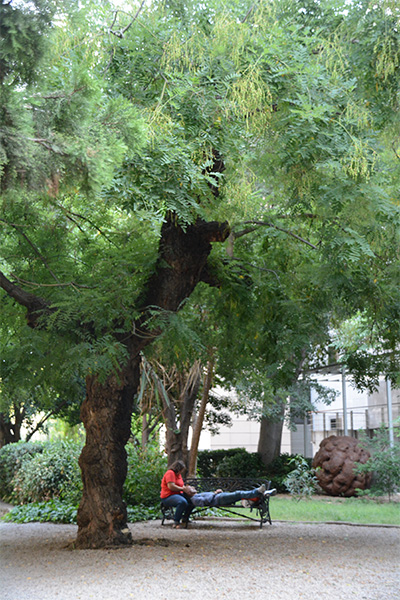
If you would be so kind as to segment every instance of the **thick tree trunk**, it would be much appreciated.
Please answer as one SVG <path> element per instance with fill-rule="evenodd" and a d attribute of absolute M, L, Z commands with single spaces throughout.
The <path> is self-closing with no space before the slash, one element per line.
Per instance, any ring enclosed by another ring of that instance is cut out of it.
<path fill-rule="evenodd" d="M 285 405 L 282 402 L 281 411 L 281 418 L 278 420 L 271 420 L 271 418 L 266 417 L 262 417 L 258 445 L 258 451 L 260 454 L 263 462 L 267 467 L 280 453 L 284 416 Z"/>
<path fill-rule="evenodd" d="M 97 376 L 88 376 L 87 381 L 87 394 L 81 410 L 81 415 L 86 431 L 86 442 L 79 460 L 82 473 L 83 487 L 83 494 L 78 513 L 78 536 L 74 547 L 80 548 L 94 548 L 131 543 L 131 538 L 127 525 L 127 517 L 126 506 L 122 499 L 122 491 L 127 472 L 127 465 L 125 445 L 130 435 L 133 400 L 139 381 L 139 360 L 125 367 L 119 376 L 111 375 L 102 383 Z"/>
<path fill-rule="evenodd" d="M 280 454 L 284 416 L 286 405 L 286 401 L 276 396 L 276 402 L 280 407 L 280 414 L 272 420 L 264 416 L 261 420 L 261 424 L 258 447 L 258 451 L 261 455 L 263 463 L 267 466 Z M 293 385 L 297 382 L 307 354 L 306 349 L 302 349 L 295 373 L 292 380 Z"/>
<path fill-rule="evenodd" d="M 168 457 L 168 464 L 171 464 L 177 460 L 181 460 L 187 465 L 188 454 L 187 441 L 187 434 L 185 437 L 185 433 L 180 430 L 176 430 L 166 429 L 166 450 Z"/>

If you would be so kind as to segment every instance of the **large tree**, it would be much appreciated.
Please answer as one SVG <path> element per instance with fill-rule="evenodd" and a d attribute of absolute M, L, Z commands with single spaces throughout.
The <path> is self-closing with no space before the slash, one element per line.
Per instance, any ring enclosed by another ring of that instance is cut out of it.
<path fill-rule="evenodd" d="M 2 177 L 1 220 L 2 229 L 0 285 L 9 300 L 24 308 L 30 328 L 50 332 L 53 344 L 66 346 L 55 368 L 63 369 L 63 360 L 86 377 L 86 397 L 81 412 L 86 431 L 86 443 L 80 461 L 85 492 L 78 512 L 78 547 L 93 547 L 130 542 L 121 490 L 126 474 L 125 444 L 128 438 L 134 397 L 138 387 L 141 352 L 160 336 L 170 315 L 179 310 L 201 281 L 218 287 L 212 304 L 216 319 L 229 305 L 231 320 L 219 323 L 226 333 L 225 373 L 235 362 L 227 360 L 231 331 L 251 333 L 236 340 L 235 351 L 249 371 L 267 367 L 281 379 L 283 363 L 298 367 L 307 328 L 302 322 L 309 297 L 342 299 L 353 307 L 369 299 L 378 300 L 384 287 L 372 285 L 378 251 L 383 269 L 392 268 L 393 242 L 397 234 L 397 209 L 387 192 L 394 176 L 376 168 L 379 138 L 370 124 L 370 108 L 354 83 L 354 67 L 343 59 L 336 39 L 288 12 L 288 3 L 211 2 L 205 6 L 190 2 L 158 2 L 128 11 L 113 11 L 109 5 L 66 3 L 53 20 L 49 2 L 36 0 L 36 9 L 0 4 L 7 42 L 0 56 L 2 111 L 0 116 Z M 322 323 L 330 305 L 324 301 L 320 318 L 315 301 L 309 308 Z M 300 323 L 301 334 L 291 343 L 290 323 Z M 306 15 L 320 11 L 322 3 L 307 3 Z M 340 24 L 345 14 L 339 7 L 330 16 Z M 229 238 L 227 250 L 211 245 Z M 250 251 L 258 247 L 255 269 Z M 22 44 L 30 23 L 29 44 Z M 385 228 L 386 242 L 379 235 L 379 227 Z M 262 360 L 260 349 L 274 359 Z M 17 59 L 8 48 L 18 47 Z M 276 348 L 286 348 L 285 357 Z"/>
<path fill-rule="evenodd" d="M 80 461 L 85 492 L 79 510 L 77 547 L 95 547 L 131 541 L 126 531 L 126 509 L 122 499 L 122 487 L 126 474 L 125 445 L 129 436 L 133 399 L 139 383 L 140 352 L 162 331 L 158 319 L 178 309 L 200 280 L 211 278 L 206 264 L 213 242 L 222 242 L 230 232 L 227 224 L 205 219 L 198 207 L 218 196 L 218 178 L 224 167 L 217 151 L 205 152 L 198 162 L 193 159 L 194 146 L 182 147 L 168 126 L 162 131 L 156 148 L 150 133 L 148 145 L 144 146 L 143 119 L 130 101 L 115 92 L 108 99 L 101 88 L 105 85 L 101 73 L 110 57 L 101 64 L 94 52 L 87 54 L 92 34 L 82 27 L 85 14 L 61 14 L 63 28 L 51 36 L 51 14 L 45 23 L 47 40 L 53 52 L 37 65 L 36 77 L 26 66 L 31 48 L 22 48 L 23 29 L 49 6 L 37 1 L 37 12 L 23 7 L 3 6 L 2 21 L 5 25 L 7 42 L 20 48 L 19 63 L 2 52 L 3 141 L 2 204 L 1 220 L 5 234 L 2 247 L 4 266 L 0 276 L 0 285 L 10 299 L 26 309 L 27 325 L 39 331 L 45 328 L 64 340 L 68 359 L 86 375 L 86 396 L 81 413 L 86 430 L 86 442 Z M 109 186 L 117 165 L 121 165 L 121 177 Z M 137 178 L 143 178 L 137 200 L 133 188 Z M 41 32 L 39 26 L 28 34 L 32 43 Z M 148 214 L 144 202 L 146 185 L 150 186 Z M 97 78 L 88 70 L 99 68 Z M 168 206 L 162 207 L 162 198 L 168 198 Z M 151 165 L 152 179 L 146 173 Z M 54 368 L 63 368 L 61 360 Z M 133 212 L 136 200 L 140 206 Z"/>

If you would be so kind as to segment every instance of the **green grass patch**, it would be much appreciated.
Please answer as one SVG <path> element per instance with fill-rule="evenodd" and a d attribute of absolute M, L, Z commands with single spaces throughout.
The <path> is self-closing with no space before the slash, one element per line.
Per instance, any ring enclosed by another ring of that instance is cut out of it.
<path fill-rule="evenodd" d="M 298 500 L 291 497 L 278 496 L 271 499 L 270 510 L 272 520 L 325 522 L 329 521 L 348 522 L 364 524 L 379 524 L 400 525 L 400 502 L 380 502 L 365 498 L 313 498 Z"/>
<path fill-rule="evenodd" d="M 346 522 L 362 524 L 400 525 L 400 502 L 383 502 L 367 498 L 338 498 L 316 497 L 297 500 L 293 496 L 278 496 L 271 498 L 270 505 L 271 521 L 316 522 Z M 249 509 L 239 508 L 238 510 L 241 514 L 257 518 L 257 513 Z M 229 513 L 224 512 L 214 509 L 219 516 L 230 517 Z M 237 515 L 229 518 L 241 519 Z"/>

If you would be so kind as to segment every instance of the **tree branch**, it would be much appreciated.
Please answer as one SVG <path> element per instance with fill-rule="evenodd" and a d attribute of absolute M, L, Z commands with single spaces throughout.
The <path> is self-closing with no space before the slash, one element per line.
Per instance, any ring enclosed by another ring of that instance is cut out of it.
<path fill-rule="evenodd" d="M 82 86 L 78 88 L 75 88 L 72 92 L 68 94 L 64 92 L 61 92 L 53 94 L 41 96 L 38 96 L 43 99 L 63 99 L 67 98 L 69 99 L 75 94 L 81 91 L 86 87 Z"/>
<path fill-rule="evenodd" d="M 43 315 L 50 315 L 56 310 L 51 308 L 50 304 L 44 299 L 25 291 L 13 283 L 0 271 L 0 287 L 12 298 L 19 304 L 27 309 L 27 317 L 28 325 L 33 328 L 37 327 L 39 318 Z"/>
<path fill-rule="evenodd" d="M 0 221 L 13 228 L 18 231 L 18 232 L 27 242 L 33 249 L 51 275 L 55 281 L 60 282 L 56 276 L 52 271 L 49 266 L 45 258 L 36 246 L 22 230 L 21 226 L 8 222 L 1 218 Z"/>
<path fill-rule="evenodd" d="M 53 416 L 62 408 L 68 403 L 68 399 L 66 399 L 59 405 L 54 409 L 53 409 L 43 416 L 42 418 L 31 431 L 27 433 L 26 440 L 24 441 L 28 442 L 32 437 L 44 424 L 47 420 Z"/>
<path fill-rule="evenodd" d="M 118 248 L 120 247 L 111 239 L 105 234 L 103 230 L 87 217 L 76 212 L 70 211 L 57 202 L 54 202 L 54 205 L 58 208 L 63 211 L 64 215 L 72 222 L 83 232 L 83 230 L 75 220 L 71 216 L 79 218 L 88 223 L 95 229 L 111 244 Z"/>
<path fill-rule="evenodd" d="M 281 228 L 274 224 L 269 222 L 257 221 L 248 221 L 243 224 L 252 224 L 258 226 L 264 226 L 273 228 L 284 233 L 313 248 L 314 250 L 319 248 L 307 240 L 296 234 L 288 230 Z M 253 228 L 249 228 L 242 231 L 243 232 L 234 233 L 234 237 L 236 238 L 251 232 L 258 228 L 254 227 Z"/>
<path fill-rule="evenodd" d="M 27 138 L 27 140 L 41 145 L 47 149 L 48 150 L 62 156 L 67 156 L 67 153 L 60 150 L 55 147 L 51 144 L 50 140 L 42 138 Z"/>
<path fill-rule="evenodd" d="M 47 284 L 34 282 L 23 279 L 12 273 L 12 277 L 16 279 L 19 282 L 25 285 L 38 288 L 39 287 L 71 287 L 75 289 L 79 288 L 88 289 L 95 289 L 96 286 L 90 286 L 86 285 L 78 284 L 72 281 L 63 283 L 59 282 L 52 284 Z"/>
<path fill-rule="evenodd" d="M 113 31 L 112 28 L 116 22 L 117 18 L 118 12 L 125 12 L 116 10 L 114 14 L 114 18 L 109 30 L 111 34 L 115 35 L 116 37 L 123 38 L 125 33 L 127 32 L 136 20 L 141 12 L 146 1 L 147 0 L 143 0 L 138 10 L 135 15 L 127 26 L 119 31 Z"/>

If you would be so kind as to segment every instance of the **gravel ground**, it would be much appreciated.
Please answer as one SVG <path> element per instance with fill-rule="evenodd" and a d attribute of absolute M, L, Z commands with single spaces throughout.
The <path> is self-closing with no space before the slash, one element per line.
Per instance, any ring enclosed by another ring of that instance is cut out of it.
<path fill-rule="evenodd" d="M 191 524 L 187 530 L 174 530 L 169 523 L 162 527 L 160 521 L 130 524 L 134 544 L 128 548 L 97 550 L 71 550 L 66 547 L 75 537 L 77 526 L 33 523 L 27 524 L 0 523 L 0 557 L 1 573 L 0 600 L 117 600 L 133 598 L 140 600 L 174 600 L 179 596 L 190 595 L 191 600 L 217 599 L 244 600 L 262 597 L 274 600 L 393 600 L 400 597 L 400 528 L 379 526 L 357 526 L 333 524 L 311 524 L 276 522 L 259 529 L 257 525 L 245 521 L 235 522 L 204 520 Z"/>

